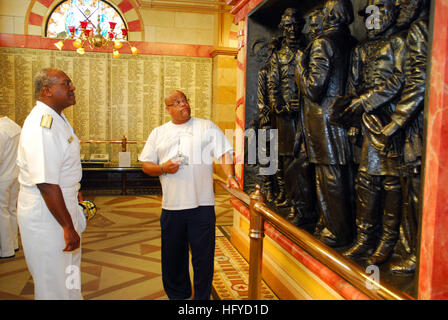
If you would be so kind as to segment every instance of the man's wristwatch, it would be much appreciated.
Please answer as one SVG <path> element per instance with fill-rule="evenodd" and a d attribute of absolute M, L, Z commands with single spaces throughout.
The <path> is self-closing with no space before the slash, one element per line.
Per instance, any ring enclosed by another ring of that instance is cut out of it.
<path fill-rule="evenodd" d="M 165 175 L 167 173 L 165 172 L 164 171 L 162 165 L 163 164 L 159 164 L 160 169 L 161 171 L 161 175 Z"/>

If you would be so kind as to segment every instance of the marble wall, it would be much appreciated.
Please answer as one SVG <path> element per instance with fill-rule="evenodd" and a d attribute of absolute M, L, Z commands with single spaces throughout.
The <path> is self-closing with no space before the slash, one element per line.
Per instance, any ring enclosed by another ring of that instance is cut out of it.
<path fill-rule="evenodd" d="M 211 120 L 219 126 L 224 131 L 228 129 L 235 130 L 235 114 L 236 92 L 236 84 L 237 80 L 236 69 L 237 64 L 236 57 L 236 50 L 227 50 L 215 55 L 213 58 L 213 71 L 212 116 Z M 215 173 L 220 177 L 225 178 L 225 174 L 220 167 L 215 165 Z M 218 186 L 215 186 L 215 191 L 219 193 L 226 193 L 223 189 Z"/>
<path fill-rule="evenodd" d="M 24 34 L 25 17 L 31 0 L 13 0 L 15 1 L 7 0 L 0 0 L 0 33 Z"/>
<path fill-rule="evenodd" d="M 235 114 L 236 92 L 236 70 L 237 62 L 234 55 L 218 55 L 213 58 L 213 97 L 212 120 L 222 128 L 225 129 L 234 129 L 235 125 Z"/>
<path fill-rule="evenodd" d="M 228 35 L 231 33 L 233 17 L 230 13 L 220 13 L 206 12 L 202 13 L 183 11 L 164 10 L 139 7 L 136 1 L 130 0 L 109 0 L 126 20 L 129 24 L 130 34 L 130 40 L 137 41 L 203 45 L 236 46 L 235 41 Z M 39 35 L 44 35 L 44 31 L 45 21 L 51 11 L 59 2 L 58 0 L 0 0 L 0 33 Z"/>
<path fill-rule="evenodd" d="M 184 43 L 206 45 L 213 45 L 215 41 L 214 25 L 217 18 L 212 14 L 205 14 L 182 12 L 171 12 L 158 10 L 144 9 L 142 12 L 142 16 L 145 26 L 145 41 L 150 42 Z"/>
<path fill-rule="evenodd" d="M 419 269 L 419 285 L 418 295 L 419 299 L 448 299 L 448 196 L 445 184 L 448 179 L 448 133 L 445 122 L 448 116 L 448 22 L 445 18 L 448 14 L 448 0 L 434 0 L 432 4 L 433 11 L 431 19 L 432 23 L 430 31 L 432 42 L 432 51 L 430 65 L 430 78 L 427 85 L 427 98 L 429 97 L 426 113 L 426 152 L 424 166 L 423 204 L 422 208 Z"/>
<path fill-rule="evenodd" d="M 128 24 L 130 30 L 129 39 L 139 50 L 139 55 L 149 55 L 212 58 L 212 103 L 210 112 L 212 120 L 222 129 L 233 129 L 235 122 L 236 80 L 236 61 L 234 57 L 236 53 L 237 39 L 237 26 L 233 24 L 233 15 L 229 13 L 205 12 L 201 13 L 185 10 L 178 11 L 146 8 L 139 6 L 136 0 L 109 0 L 122 15 Z M 55 40 L 43 37 L 46 20 L 52 10 L 61 1 L 57 0 L 0 0 L 0 47 L 41 49 L 46 50 L 55 50 L 54 44 Z M 67 41 L 63 50 L 75 51 L 71 41 Z M 124 47 L 121 53 L 130 53 L 129 48 Z M 94 51 L 111 52 L 111 48 Z M 93 51 L 87 48 L 87 52 Z"/>
<path fill-rule="evenodd" d="M 128 24 L 130 31 L 130 38 L 142 54 L 171 56 L 210 57 L 214 58 L 214 99 L 214 121 L 225 124 L 225 128 L 229 128 L 234 120 L 228 111 L 235 102 L 235 75 L 236 64 L 232 60 L 232 50 L 237 47 L 236 32 L 237 26 L 233 25 L 233 16 L 229 13 L 217 13 L 209 12 L 199 13 L 195 12 L 154 9 L 139 6 L 138 2 L 133 0 L 109 0 L 122 15 Z M 0 0 L 0 47 L 13 47 L 43 49 L 55 49 L 53 45 L 54 41 L 43 37 L 46 20 L 54 7 L 59 4 L 60 0 Z M 63 50 L 75 50 L 71 41 L 67 41 Z M 226 49 L 224 53 L 220 52 L 212 54 L 215 48 Z M 127 53 L 127 48 L 123 48 L 123 53 Z M 103 50 L 99 52 L 107 52 L 112 50 Z M 91 51 L 87 47 L 86 51 Z"/>

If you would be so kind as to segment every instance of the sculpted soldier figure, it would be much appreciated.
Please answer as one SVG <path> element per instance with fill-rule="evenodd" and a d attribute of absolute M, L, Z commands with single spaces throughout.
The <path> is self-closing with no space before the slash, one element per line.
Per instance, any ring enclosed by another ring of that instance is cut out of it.
<path fill-rule="evenodd" d="M 293 149 L 296 130 L 297 106 L 298 93 L 296 84 L 294 80 L 295 60 L 296 53 L 299 48 L 303 48 L 303 41 L 301 33 L 304 23 L 303 19 L 297 15 L 297 10 L 293 8 L 288 8 L 283 13 L 279 27 L 282 33 L 282 40 L 278 50 L 274 52 L 270 60 L 268 79 L 269 102 L 274 119 L 275 127 L 278 131 L 278 153 L 279 157 L 278 170 L 276 176 L 276 180 L 279 191 L 274 203 L 279 207 L 285 207 L 290 206 L 290 201 L 285 188 L 285 182 L 284 178 L 285 172 L 293 157 Z"/>
<path fill-rule="evenodd" d="M 402 197 L 400 179 L 399 135 L 394 136 L 387 150 L 381 151 L 380 134 L 383 125 L 390 122 L 392 114 L 403 87 L 404 79 L 403 69 L 404 65 L 405 40 L 396 33 L 395 25 L 397 12 L 394 0 L 369 0 L 367 5 L 376 5 L 379 9 L 379 19 L 378 28 L 370 28 L 366 25 L 368 37 L 368 41 L 357 46 L 353 53 L 349 81 L 349 93 L 355 96 L 344 110 L 335 118 L 339 117 L 339 121 L 349 126 L 358 126 L 360 120 L 363 136 L 361 156 L 356 184 L 357 198 L 357 214 L 356 218 L 357 234 L 356 243 L 349 249 L 343 253 L 347 257 L 355 259 L 370 256 L 367 263 L 374 264 L 380 264 L 386 261 L 390 256 L 398 238 Z M 382 220 L 381 238 L 377 246 L 377 233 Z M 339 112 L 334 108 L 334 116 Z"/>
<path fill-rule="evenodd" d="M 296 80 L 304 97 L 303 118 L 305 144 L 309 162 L 314 165 L 316 186 L 317 204 L 322 223 L 316 228 L 315 235 L 328 245 L 333 246 L 342 246 L 351 242 L 353 234 L 353 221 L 350 202 L 351 182 L 348 178 L 350 169 L 351 155 L 347 134 L 345 129 L 329 122 L 330 108 L 337 95 L 345 95 L 345 89 L 351 50 L 356 43 L 347 26 L 353 22 L 353 9 L 350 0 L 328 0 L 324 6 L 323 33 L 313 41 L 306 55 L 299 51 L 297 55 L 296 74 Z"/>
<path fill-rule="evenodd" d="M 313 9 L 305 15 L 305 19 L 306 23 L 304 28 L 304 32 L 305 36 L 307 39 L 308 43 L 307 48 L 309 48 L 310 44 L 322 33 L 323 29 L 323 8 L 318 7 L 318 8 Z"/>
<path fill-rule="evenodd" d="M 292 204 L 290 215 L 287 217 L 294 225 L 299 226 L 306 224 L 316 223 L 317 217 L 315 208 L 315 188 L 313 167 L 309 162 L 305 146 L 303 121 L 304 117 L 303 112 L 303 98 L 299 91 L 299 106 L 297 122 L 297 132 L 294 147 L 294 159 L 292 163 L 288 168 L 285 178 L 288 189 L 293 189 L 291 198 Z M 305 15 L 305 19 L 306 23 L 303 32 L 308 41 L 308 44 L 304 51 L 308 53 L 312 43 L 322 32 L 323 15 L 322 8 L 317 8 L 312 10 Z"/>
<path fill-rule="evenodd" d="M 428 38 L 428 9 L 426 0 L 408 0 L 402 1 L 400 14 L 397 20 L 397 26 L 408 26 L 410 22 L 415 21 L 411 24 L 406 41 L 405 80 L 404 90 L 389 123 L 382 130 L 382 135 L 385 142 L 383 147 L 387 147 L 387 143 L 399 130 L 404 132 L 403 154 L 405 178 L 404 187 L 404 202 L 402 225 L 404 239 L 409 248 L 408 256 L 391 265 L 391 271 L 398 273 L 410 273 L 415 272 L 416 260 L 419 198 L 421 163 L 423 144 L 423 117 L 426 71 L 426 65 Z"/>
<path fill-rule="evenodd" d="M 268 70 L 273 52 L 277 49 L 278 43 L 278 39 L 273 39 L 268 45 L 268 55 L 265 63 L 258 72 L 257 93 L 258 121 L 259 125 L 258 124 L 259 129 L 270 130 L 273 126 L 272 120 L 273 122 L 272 110 L 269 104 L 267 81 L 268 79 Z M 270 203 L 274 201 L 275 183 L 273 175 L 263 175 L 263 187 L 266 201 Z M 267 141 L 263 154 L 268 156 L 270 151 L 269 148 L 269 141 Z M 269 166 L 269 163 L 265 164 L 259 164 L 262 166 Z M 266 139 L 270 139 L 268 135 Z"/>

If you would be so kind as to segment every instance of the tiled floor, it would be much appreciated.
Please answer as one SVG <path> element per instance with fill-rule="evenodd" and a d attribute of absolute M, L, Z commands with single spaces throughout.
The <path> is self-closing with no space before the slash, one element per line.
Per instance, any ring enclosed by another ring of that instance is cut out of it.
<path fill-rule="evenodd" d="M 243 300 L 248 299 L 249 281 L 249 265 L 246 261 L 233 246 L 229 240 L 220 232 L 218 227 L 216 239 L 214 271 L 213 286 L 216 299 L 221 300 Z M 262 280 L 260 298 L 263 300 L 279 300 L 276 296 L 266 284 Z"/>
<path fill-rule="evenodd" d="M 98 212 L 94 219 L 90 221 L 86 230 L 83 234 L 82 251 L 82 292 L 85 299 L 127 299 L 131 300 L 144 299 L 167 299 L 162 285 L 160 261 L 160 225 L 159 221 L 161 196 L 98 196 L 86 198 L 94 201 L 98 208 Z M 247 273 L 247 263 L 241 259 L 222 233 L 218 231 L 215 266 L 215 276 L 214 281 L 222 287 L 217 289 L 219 298 L 242 299 L 247 298 L 247 274 L 236 279 L 237 273 L 243 272 Z M 33 282 L 27 268 L 23 254 L 23 250 L 19 250 L 14 258 L 0 260 L 0 299 L 33 299 Z M 217 219 L 217 226 L 231 226 L 233 222 L 233 210 L 226 195 L 217 195 L 215 208 Z M 227 265 L 226 272 L 223 272 L 223 262 L 233 255 L 236 262 Z M 264 286 L 263 293 L 266 299 L 275 298 L 270 290 Z"/>

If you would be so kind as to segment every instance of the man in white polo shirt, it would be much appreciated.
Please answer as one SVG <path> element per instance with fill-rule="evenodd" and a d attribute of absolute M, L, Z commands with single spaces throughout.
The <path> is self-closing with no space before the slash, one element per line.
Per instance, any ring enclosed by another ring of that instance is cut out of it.
<path fill-rule="evenodd" d="M 165 291 L 170 299 L 191 299 L 192 291 L 189 274 L 189 247 L 191 250 L 194 275 L 194 300 L 205 300 L 210 298 L 214 267 L 215 233 L 215 222 L 213 180 L 213 158 L 218 160 L 227 176 L 227 186 L 235 188 L 240 188 L 234 174 L 232 147 L 220 129 L 210 121 L 191 117 L 191 109 L 184 92 L 176 90 L 167 95 L 165 99 L 166 109 L 173 120 L 154 129 L 151 133 L 139 158 L 143 163 L 142 168 L 145 173 L 151 176 L 159 176 L 163 193 L 161 223 L 162 237 L 162 278 Z"/>
<path fill-rule="evenodd" d="M 81 233 L 85 228 L 86 220 L 78 204 L 78 191 L 82 173 L 79 141 L 62 111 L 76 103 L 74 92 L 75 88 L 70 79 L 65 73 L 57 69 L 44 69 L 35 76 L 35 88 L 36 104 L 24 122 L 20 139 L 17 162 L 20 169 L 19 177 L 20 187 L 17 215 L 26 262 L 34 281 L 35 291 L 35 299 L 82 299 L 80 287 Z"/>

